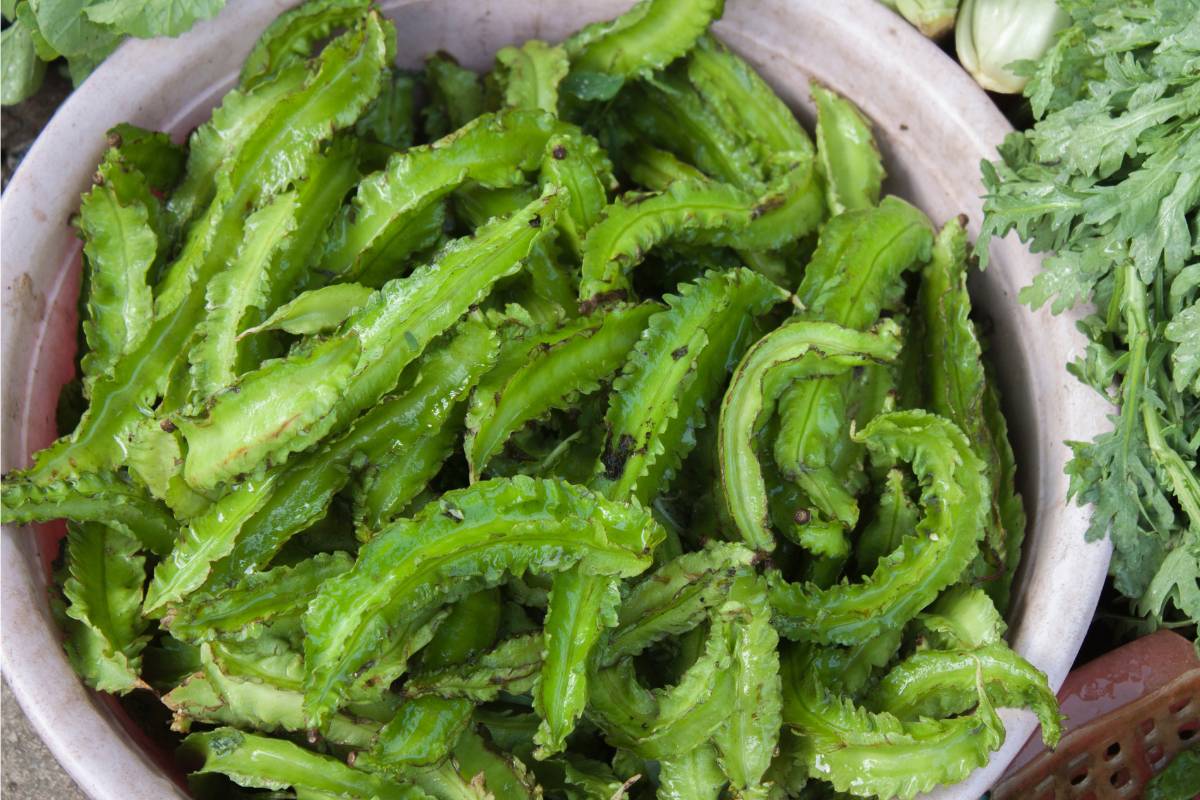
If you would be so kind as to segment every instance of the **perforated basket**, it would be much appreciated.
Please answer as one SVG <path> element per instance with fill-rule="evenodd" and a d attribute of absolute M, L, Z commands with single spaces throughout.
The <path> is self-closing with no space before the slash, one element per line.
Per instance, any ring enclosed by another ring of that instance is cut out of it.
<path fill-rule="evenodd" d="M 1059 702 L 1068 718 L 1062 740 L 1052 753 L 1041 746 L 1040 733 L 1035 733 L 991 794 L 992 800 L 1125 800 L 1141 797 L 1147 782 L 1180 751 L 1200 744 L 1200 662 L 1191 643 L 1175 633 L 1161 631 L 1124 646 L 1071 672 L 1059 693 Z"/>

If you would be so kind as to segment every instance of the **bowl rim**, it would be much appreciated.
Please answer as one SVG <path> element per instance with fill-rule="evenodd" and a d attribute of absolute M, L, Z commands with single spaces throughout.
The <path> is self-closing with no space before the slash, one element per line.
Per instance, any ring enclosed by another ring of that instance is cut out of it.
<path fill-rule="evenodd" d="M 50 222 L 65 222 L 77 204 L 75 191 L 53 191 L 53 176 L 64 171 L 64 163 L 85 179 L 97 161 L 105 131 L 118 121 L 195 118 L 217 92 L 193 94 L 189 103 L 171 105 L 161 87 L 186 79 L 190 64 L 235 56 L 224 45 L 226 31 L 249 28 L 257 32 L 296 0 L 230 3 L 217 18 L 201 23 L 177 40 L 128 40 L 64 102 L 20 164 L 0 202 L 0 228 L 4 229 L 3 305 L 31 302 L 27 278 L 13 264 L 63 263 L 75 245 L 66 234 L 50 230 Z M 46 607 L 42 565 L 26 531 L 5 525 L 0 545 L 2 635 L 0 639 L 0 667 L 22 709 L 53 754 L 86 793 L 100 800 L 157 800 L 187 797 L 127 734 L 108 708 L 70 672 Z M 940 103 L 940 110 L 957 123 L 955 131 L 980 158 L 994 157 L 994 147 L 1012 129 L 984 92 L 943 52 L 894 13 L 873 0 L 847 0 L 833 4 L 816 0 L 794 0 L 785 12 L 786 0 L 746 0 L 746 4 L 776 8 L 776 14 L 806 14 L 826 20 L 854 18 L 853 33 L 864 47 L 877 47 L 883 38 L 892 37 L 914 79 L 915 92 Z M 3 314 L 3 466 L 6 470 L 27 463 L 31 417 L 45 412 L 11 386 L 42 365 L 31 362 L 39 342 L 20 351 L 13 343 L 32 332 L 10 313 Z M 1082 350 L 1083 339 L 1073 328 L 1083 308 L 1057 316 L 1029 313 L 1054 336 L 1043 352 L 1060 374 L 1055 388 L 1067 393 L 1070 418 L 1057 421 L 1076 438 L 1086 438 L 1107 427 L 1107 404 L 1064 371 L 1069 356 Z M 1108 542 L 1082 543 L 1089 510 L 1068 504 L 1059 521 L 1079 537 L 1060 554 L 1079 558 L 1072 568 L 1074 597 L 1089 619 L 1105 576 L 1111 547 Z M 1004 712 L 1009 742 L 966 782 L 934 792 L 939 797 L 977 797 L 997 776 L 1035 727 L 1028 715 Z M 1031 281 L 1039 261 L 1011 238 L 992 244 L 1013 290 Z M 1086 631 L 1087 623 L 1067 637 L 1058 636 L 1059 657 L 1048 660 L 1045 641 L 1030 641 L 1027 647 L 1039 652 L 1052 687 L 1058 689 Z M 55 300 L 70 278 L 60 269 L 49 296 Z M 392 0 L 381 4 L 391 11 L 422 0 Z M 528 4 L 548 13 L 555 0 L 528 0 Z M 1058 485 L 1065 487 L 1063 476 L 1045 476 Z M 1066 452 L 1060 441 L 1045 446 Z M 1013 645 L 1022 651 L 1020 630 Z"/>

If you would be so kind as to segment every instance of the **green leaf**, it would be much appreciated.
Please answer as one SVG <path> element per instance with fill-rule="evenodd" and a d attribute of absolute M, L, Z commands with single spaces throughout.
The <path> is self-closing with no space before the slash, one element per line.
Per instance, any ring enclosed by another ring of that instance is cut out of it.
<path fill-rule="evenodd" d="M 87 13 L 94 0 L 30 0 L 30 5 L 34 13 L 40 33 L 57 52 L 69 58 L 82 57 L 86 60 L 92 54 L 111 52 L 121 38 L 119 32 L 93 21 Z"/>
<path fill-rule="evenodd" d="M 101 0 L 88 5 L 82 10 L 89 20 L 95 23 L 108 26 L 117 32 L 141 38 L 151 38 L 161 36 L 177 36 L 187 31 L 198 21 L 214 17 L 224 6 L 226 0 L 151 0 L 145 3 L 134 0 Z"/>
<path fill-rule="evenodd" d="M 1197 300 L 1176 315 L 1164 329 L 1164 337 L 1176 344 L 1171 356 L 1173 371 L 1173 384 L 1177 392 L 1189 391 L 1195 395 L 1200 396 L 1200 300 Z"/>
<path fill-rule="evenodd" d="M 0 48 L 5 52 L 0 71 L 0 105 L 15 105 L 30 97 L 40 88 L 45 73 L 45 62 L 40 59 L 35 48 L 34 35 L 27 27 L 18 21 L 10 24 L 0 35 Z"/>

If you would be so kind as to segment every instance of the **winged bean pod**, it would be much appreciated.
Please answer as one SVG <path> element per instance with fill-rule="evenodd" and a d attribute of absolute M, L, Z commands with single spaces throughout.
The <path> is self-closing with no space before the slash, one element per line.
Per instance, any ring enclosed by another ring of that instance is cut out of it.
<path fill-rule="evenodd" d="M 371 6 L 367 0 L 310 0 L 276 18 L 261 35 L 243 64 L 239 79 L 239 88 L 249 89 L 272 78 L 289 66 L 309 58 L 317 44 L 331 35 L 336 28 L 349 26 L 360 20 Z"/>
<path fill-rule="evenodd" d="M 564 483 L 519 478 L 481 482 L 467 489 L 447 493 L 410 520 L 401 520 L 363 547 L 353 571 L 325 583 L 305 615 L 306 695 L 310 717 L 319 726 L 337 706 L 351 678 L 371 658 L 392 627 L 405 627 L 405 616 L 431 603 L 441 603 L 502 580 L 506 571 L 563 570 L 580 561 L 588 575 L 634 575 L 648 567 L 651 551 L 664 534 L 644 510 L 604 501 L 587 491 Z M 479 578 L 447 583 L 448 575 L 475 575 Z"/>
<path fill-rule="evenodd" d="M 331 338 L 314 343 L 245 375 L 229 390 L 217 395 L 202 417 L 179 422 L 189 446 L 184 475 L 188 481 L 197 487 L 213 486 L 241 474 L 284 459 L 342 427 L 394 387 L 403 368 L 419 355 L 430 340 L 444 331 L 486 293 L 497 279 L 516 271 L 526 254 L 557 215 L 561 195 L 550 192 L 509 218 L 483 228 L 471 240 L 452 242 L 432 263 L 406 278 L 389 282 Z"/>
<path fill-rule="evenodd" d="M 793 651 L 783 659 L 783 720 L 800 735 L 799 757 L 806 766 L 809 776 L 830 782 L 836 790 L 860 796 L 898 797 L 907 800 L 942 783 L 955 783 L 987 760 L 988 754 L 1004 742 L 1004 728 L 980 684 L 977 688 L 978 709 L 971 715 L 945 720 L 919 720 L 905 724 L 891 714 L 869 712 L 826 688 L 807 667 L 807 659 L 802 651 Z"/>
<path fill-rule="evenodd" d="M 437 670 L 413 674 L 405 683 L 405 693 L 412 697 L 434 695 L 446 698 L 464 697 L 479 702 L 488 702 L 496 699 L 501 691 L 519 695 L 531 691 L 540 673 L 543 663 L 544 640 L 541 631 L 513 637 L 500 643 L 493 649 L 464 664 L 449 666 Z"/>
<path fill-rule="evenodd" d="M 491 362 L 495 342 L 492 334 L 481 321 L 468 318 L 448 342 L 433 345 L 422 357 L 410 390 L 382 402 L 358 418 L 347 432 L 289 463 L 281 470 L 271 496 L 244 526 L 229 556 L 216 567 L 212 583 L 223 585 L 238 580 L 242 574 L 264 567 L 291 536 L 323 517 L 334 495 L 350 482 L 352 461 L 364 455 L 369 459 L 360 472 L 359 490 L 366 490 L 362 513 L 374 521 L 373 487 L 387 487 L 396 493 L 390 498 L 404 504 L 421 488 L 430 471 L 430 463 L 416 459 L 388 468 L 392 451 L 410 448 L 423 452 L 421 445 L 430 435 L 427 429 L 411 424 L 418 420 L 435 427 L 453 409 L 455 399 L 469 388 L 475 376 Z M 384 475 L 374 473 L 372 464 L 382 464 Z"/>
<path fill-rule="evenodd" d="M 361 181 L 351 204 L 335 223 L 320 266 L 350 281 L 370 270 L 375 259 L 383 259 L 393 264 L 429 244 L 427 214 L 437 202 L 468 181 L 492 188 L 516 185 L 540 164 L 548 137 L 564 125 L 548 114 L 530 111 L 510 111 L 483 116 L 434 143 L 400 152 L 391 157 L 384 169 Z"/>
<path fill-rule="evenodd" d="M 847 210 L 872 208 L 878 202 L 882 183 L 885 174 L 880 153 L 876 145 L 870 124 L 853 104 L 830 90 L 814 82 L 811 87 L 811 95 L 817 109 L 817 153 L 825 179 L 828 206 L 835 215 Z"/>
<path fill-rule="evenodd" d="M 23 481 L 7 481 L 0 493 L 3 524 L 25 524 L 64 518 L 80 522 L 96 522 L 125 531 L 136 538 L 146 548 L 159 556 L 171 551 L 178 527 L 168 510 L 148 495 L 142 488 L 127 480 L 106 474 L 84 474 L 71 479 L 39 486 Z"/>
<path fill-rule="evenodd" d="M 362 800 L 423 800 L 427 796 L 417 788 L 349 767 L 334 757 L 317 754 L 285 740 L 244 733 L 233 728 L 224 727 L 209 732 L 192 734 L 185 740 L 181 753 L 184 759 L 200 760 L 199 773 L 221 773 L 242 786 L 280 790 L 291 787 L 325 793 L 329 796 Z"/>
<path fill-rule="evenodd" d="M 641 0 L 634 7 L 613 20 L 585 26 L 563 44 L 572 60 L 572 70 L 608 74 L 622 78 L 643 77 L 685 54 L 706 30 L 711 22 L 723 13 L 724 0 L 703 0 L 693 3 L 676 3 L 669 0 Z"/>
<path fill-rule="evenodd" d="M 948 421 L 923 411 L 900 411 L 879 416 L 854 438 L 883 456 L 908 460 L 922 485 L 921 504 L 925 513 L 915 530 L 860 583 L 839 584 L 827 589 L 784 582 L 777 574 L 772 577 L 772 599 L 781 633 L 787 637 L 822 643 L 850 644 L 874 637 L 886 629 L 898 627 L 935 599 L 939 592 L 957 580 L 973 556 L 986 513 L 987 487 L 981 464 L 961 431 Z"/>
<path fill-rule="evenodd" d="M 871 693 L 869 700 L 873 708 L 893 714 L 903 720 L 913 720 L 920 717 L 941 718 L 969 711 L 978 701 L 977 681 L 981 680 L 991 702 L 998 707 L 1030 707 L 1038 715 L 1043 740 L 1049 748 L 1056 747 L 1061 734 L 1061 718 L 1056 701 L 1042 673 L 1001 642 L 972 649 L 918 651 L 889 670 Z"/>
<path fill-rule="evenodd" d="M 647 303 L 615 310 L 597 317 L 584 317 L 545 333 L 534 332 L 503 347 L 496 368 L 484 378 L 473 393 L 467 419 L 466 455 L 473 475 L 478 476 L 512 433 L 528 422 L 557 407 L 564 407 L 580 395 L 599 390 L 600 381 L 619 368 L 657 306 Z"/>
<path fill-rule="evenodd" d="M 885 309 L 897 303 L 903 291 L 902 274 L 929 257 L 933 237 L 925 215 L 905 202 L 889 196 L 876 208 L 844 213 L 833 218 L 823 230 L 817 250 L 796 293 L 806 318 L 823 320 L 861 331 L 870 327 Z M 826 380 L 797 383 L 786 391 L 779 402 L 781 429 L 773 448 L 774 459 L 785 476 L 798 482 L 824 513 L 850 527 L 858 518 L 857 502 L 840 487 L 846 483 L 845 470 L 833 471 L 837 450 L 855 447 L 848 440 L 847 404 L 848 376 Z"/>
<path fill-rule="evenodd" d="M 762 426 L 783 390 L 794 381 L 802 382 L 843 373 L 853 367 L 896 358 L 899 348 L 896 327 L 885 320 L 876 333 L 862 333 L 825 322 L 793 321 L 777 329 L 758 341 L 744 357 L 722 402 L 719 429 L 719 462 L 726 505 L 744 541 L 756 550 L 772 550 L 776 544 L 771 533 L 767 492 L 761 468 L 754 450 L 754 433 Z"/>
<path fill-rule="evenodd" d="M 92 386 L 92 403 L 74 432 L 40 453 L 28 477 L 38 481 L 119 465 L 124 455 L 119 442 L 161 392 L 171 368 L 180 357 L 202 313 L 207 284 L 240 239 L 244 208 L 295 179 L 310 153 L 337 130 L 350 124 L 378 89 L 385 48 L 383 25 L 373 13 L 364 23 L 327 46 L 298 90 L 281 96 L 237 152 L 227 170 L 228 190 L 214 200 L 204 218 L 194 225 L 178 260 L 168 270 L 155 298 L 155 319 L 137 347 Z"/>
<path fill-rule="evenodd" d="M 98 523 L 78 523 L 69 526 L 67 540 L 67 578 L 63 584 L 67 636 L 64 645 L 71 663 L 89 685 L 101 691 L 124 693 L 146 686 L 140 678 L 142 652 L 149 639 L 146 621 L 139 612 L 145 578 L 145 560 L 138 540 L 121 530 Z"/>
<path fill-rule="evenodd" d="M 975 327 L 969 316 L 970 302 L 966 286 L 966 233 L 961 218 L 948 223 L 938 235 L 930 261 L 923 271 L 920 296 L 925 332 L 925 377 L 930 409 L 948 418 L 963 430 L 986 467 L 990 489 L 988 527 L 980 554 L 972 568 L 972 579 L 979 582 L 1003 610 L 1007 602 L 1008 584 L 1015 566 L 1007 563 L 1008 536 L 1023 537 L 1024 517 L 1020 498 L 1013 490 L 1010 471 L 1008 483 L 1002 483 L 1003 464 L 1012 464 L 1011 449 L 1006 437 L 996 440 L 984 407 L 988 389 Z M 1009 530 L 1008 524 L 1020 523 L 1020 530 Z"/>

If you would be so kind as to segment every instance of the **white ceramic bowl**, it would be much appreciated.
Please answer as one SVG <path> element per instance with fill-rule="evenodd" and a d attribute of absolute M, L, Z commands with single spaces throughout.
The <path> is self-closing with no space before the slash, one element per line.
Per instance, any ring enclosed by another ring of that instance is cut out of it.
<path fill-rule="evenodd" d="M 257 35 L 291 0 L 241 0 L 180 39 L 127 43 L 69 98 L 30 151 L 3 197 L 2 469 L 25 467 L 32 452 L 53 440 L 54 398 L 72 372 L 80 250 L 68 222 L 103 150 L 105 130 L 123 120 L 185 137 L 230 86 Z M 989 157 L 1010 127 L 983 92 L 942 52 L 874 0 L 729 0 L 719 36 L 758 67 L 781 95 L 811 123 L 807 86 L 812 77 L 855 100 L 875 123 L 891 177 L 887 189 L 912 200 L 938 222 L 963 211 L 977 231 L 980 215 L 978 162 Z M 998 367 L 1019 464 L 1019 480 L 1029 514 L 1029 533 L 1010 619 L 1012 645 L 1060 686 L 1088 627 L 1110 558 L 1107 544 L 1084 544 L 1087 512 L 1066 502 L 1065 439 L 1089 439 L 1106 425 L 1104 404 L 1067 374 L 1063 365 L 1083 351 L 1074 316 L 1032 312 L 1017 303 L 1016 294 L 1036 273 L 1039 261 L 1010 239 L 992 245 L 993 267 L 973 279 L 974 302 L 995 324 L 992 354 Z M 3 672 L 34 726 L 76 781 L 96 800 L 159 800 L 185 797 L 99 698 L 81 685 L 66 662 L 46 601 L 45 568 L 31 531 L 4 528 L 2 543 Z M 498 47 L 534 37 L 557 41 L 584 22 L 612 16 L 630 5 L 628 0 L 386 0 L 383 9 L 398 23 L 400 62 L 415 67 L 425 53 L 444 48 L 472 68 L 487 68 Z M 965 783 L 938 792 L 939 797 L 976 798 L 993 783 L 1036 725 L 1028 713 L 1005 711 L 1008 739 L 1003 749 Z"/>

